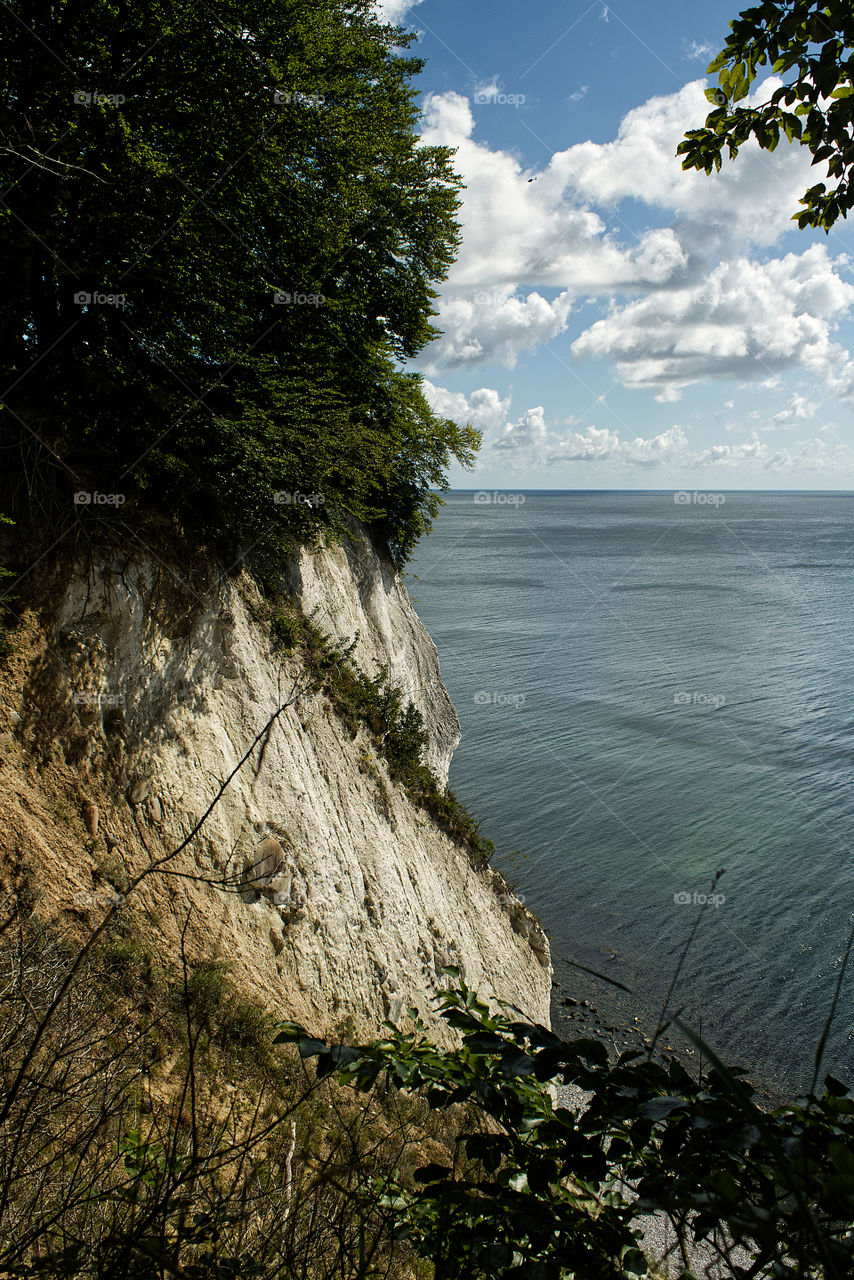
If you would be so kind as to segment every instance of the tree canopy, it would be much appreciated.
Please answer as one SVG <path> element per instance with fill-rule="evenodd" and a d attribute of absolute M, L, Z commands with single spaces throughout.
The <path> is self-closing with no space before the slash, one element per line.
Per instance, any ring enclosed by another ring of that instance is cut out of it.
<path fill-rule="evenodd" d="M 378 21 L 370 0 L 218 0 L 215 7 L 190 0 L 18 0 L 0 9 L 3 79 L 0 95 L 0 260 L 6 285 L 0 305 L 0 339 L 5 367 L 0 421 L 7 476 L 32 513 L 69 512 L 73 490 L 122 491 L 200 531 L 235 556 L 266 557 L 351 513 L 372 521 L 400 560 L 432 517 L 450 458 L 470 462 L 478 434 L 431 413 L 418 376 L 400 369 L 436 332 L 430 323 L 435 290 L 455 256 L 459 183 L 447 148 L 419 145 L 413 78 L 423 64 L 404 53 L 411 36 Z"/>
<path fill-rule="evenodd" d="M 854 10 L 849 0 L 768 0 L 746 10 L 733 23 L 724 48 L 708 67 L 709 74 L 718 73 L 719 87 L 707 90 L 707 98 L 716 105 L 701 129 L 689 130 L 676 152 L 684 156 L 683 167 L 711 172 L 713 166 L 719 171 L 725 147 L 733 159 L 742 145 L 753 136 L 761 148 L 773 151 L 782 135 L 809 148 L 815 164 L 826 163 L 831 184 L 823 181 L 808 188 L 800 202 L 805 208 L 794 215 L 799 227 L 822 228 L 826 231 L 854 205 Z M 784 81 L 758 106 L 737 105 L 746 98 L 762 66 Z"/>

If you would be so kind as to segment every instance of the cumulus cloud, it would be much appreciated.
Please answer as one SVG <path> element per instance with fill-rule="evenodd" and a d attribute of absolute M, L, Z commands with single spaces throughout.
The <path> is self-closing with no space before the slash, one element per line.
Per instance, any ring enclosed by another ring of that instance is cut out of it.
<path fill-rule="evenodd" d="M 773 415 L 769 424 L 769 429 L 796 429 L 797 423 L 814 418 L 817 411 L 817 405 L 798 393 L 794 393 L 785 407 L 777 413 Z"/>
<path fill-rule="evenodd" d="M 484 387 L 477 389 L 468 395 L 452 392 L 425 379 L 423 383 L 424 395 L 433 411 L 443 417 L 452 419 L 460 425 L 471 424 L 486 434 L 500 427 L 506 419 L 510 407 L 511 397 L 502 398 L 496 389 Z"/>
<path fill-rule="evenodd" d="M 498 361 L 511 368 L 521 353 L 553 339 L 565 330 L 574 299 L 617 289 L 650 287 L 661 284 L 686 268 L 688 258 L 671 228 L 651 229 L 626 248 L 609 234 L 604 220 L 591 209 L 563 198 L 563 190 L 540 174 L 536 183 L 513 155 L 473 141 L 475 118 L 470 100 L 457 93 L 430 94 L 425 102 L 423 142 L 456 147 L 455 165 L 466 181 L 460 214 L 463 236 L 460 252 L 438 303 L 438 324 L 445 334 L 424 353 L 425 368 L 432 374 L 444 368 Z M 497 80 L 478 89 L 485 96 L 500 94 Z"/>
<path fill-rule="evenodd" d="M 525 411 L 516 423 L 508 423 L 501 437 L 493 442 L 493 448 L 533 451 L 539 452 L 549 441 L 549 433 L 546 426 L 543 406 L 536 406 Z"/>
<path fill-rule="evenodd" d="M 424 353 L 422 367 L 433 377 L 445 369 L 498 362 L 512 368 L 521 354 L 553 341 L 568 329 L 575 302 L 598 297 L 630 298 L 581 335 L 574 345 L 575 354 L 615 358 L 626 385 L 653 388 L 662 402 L 677 400 L 682 387 L 705 377 L 755 377 L 787 359 L 813 367 L 839 354 L 828 337 L 834 318 L 850 304 L 850 294 L 826 252 L 787 256 L 784 267 L 758 264 L 748 256 L 753 248 L 773 245 L 791 226 L 790 215 L 805 184 L 815 179 L 804 149 L 781 147 L 769 154 L 747 143 L 737 162 L 713 177 L 684 171 L 674 152 L 687 127 L 702 122 L 708 109 L 701 80 L 671 95 L 653 98 L 626 115 L 612 143 L 581 143 L 555 154 L 539 174 L 524 168 L 515 156 L 477 141 L 472 100 L 454 92 L 427 95 L 424 110 L 423 142 L 456 147 L 455 165 L 465 180 L 460 217 L 463 233 L 461 250 L 438 302 L 438 324 L 444 333 Z M 646 230 L 627 243 L 608 227 L 607 214 L 628 198 L 672 212 L 673 225 Z M 502 92 L 497 78 L 477 87 L 484 101 L 496 102 Z M 768 78 L 753 94 L 760 101 L 778 82 Z M 768 295 L 782 289 L 782 315 Z"/>
<path fill-rule="evenodd" d="M 662 405 L 678 401 L 686 387 L 708 380 L 732 380 L 774 393 L 797 370 L 836 399 L 854 403 L 854 361 L 838 341 L 837 327 L 854 302 L 854 288 L 842 274 L 848 262 L 821 244 L 774 257 L 803 190 L 821 177 L 804 148 L 781 146 L 771 154 L 747 143 L 736 162 L 712 177 L 683 170 L 675 150 L 686 129 L 702 123 L 709 108 L 699 79 L 671 95 L 653 98 L 626 114 L 613 141 L 584 142 L 555 153 L 541 170 L 525 168 L 516 155 L 478 140 L 477 126 L 504 109 L 501 83 L 495 78 L 476 86 L 484 104 L 455 92 L 431 94 L 425 99 L 423 141 L 456 148 L 455 167 L 463 177 L 461 251 L 436 304 L 442 336 L 424 351 L 420 365 L 433 381 L 425 387 L 436 411 L 484 430 L 483 461 L 511 468 L 571 469 L 578 464 L 616 468 L 629 474 L 695 467 L 705 473 L 813 471 L 831 476 L 853 465 L 849 451 L 832 446 L 830 426 L 810 427 L 819 408 L 801 389 L 766 410 L 724 418 L 726 432 L 749 436 L 709 448 L 689 445 L 688 427 L 674 425 L 633 439 L 630 431 L 548 420 L 542 405 L 511 412 L 510 398 L 487 386 L 464 395 L 441 388 L 442 371 L 499 364 L 512 369 L 522 354 L 564 338 L 576 358 L 612 361 L 625 388 L 649 390 Z M 632 234 L 616 216 L 623 200 L 647 205 L 663 225 Z M 778 82 L 771 77 L 756 89 L 751 101 L 763 100 Z M 775 432 L 790 432 L 785 450 L 771 444 Z M 601 309 L 592 324 L 581 309 L 593 302 Z"/>
<path fill-rule="evenodd" d="M 773 449 L 755 433 L 748 441 L 736 445 L 719 444 L 703 451 L 691 459 L 694 465 L 723 471 L 744 469 L 745 464 L 757 464 L 761 470 L 775 472 L 800 472 L 807 471 L 833 475 L 843 470 L 850 470 L 854 457 L 848 447 L 842 444 L 832 444 L 820 437 L 810 438 L 799 442 L 791 448 Z"/>
<path fill-rule="evenodd" d="M 571 295 L 565 290 L 549 302 L 539 292 L 532 292 L 525 297 L 517 297 L 515 292 L 505 287 L 474 291 L 470 296 L 448 296 L 439 306 L 439 324 L 445 335 L 432 346 L 426 358 L 425 368 L 430 374 L 443 369 L 497 361 L 509 368 L 514 366 L 520 353 L 549 341 L 565 329 L 571 306 Z"/>
<path fill-rule="evenodd" d="M 575 295 L 594 294 L 619 286 L 661 283 L 685 265 L 686 257 L 674 233 L 666 229 L 648 232 L 627 248 L 608 235 L 605 223 L 597 213 L 576 201 L 564 199 L 563 186 L 546 172 L 535 176 L 508 152 L 473 141 L 475 118 L 470 101 L 456 92 L 427 95 L 422 136 L 424 143 L 456 147 L 455 165 L 465 181 L 460 216 L 464 238 L 445 293 L 504 286 L 511 292 L 525 283 L 571 289 Z"/>
<path fill-rule="evenodd" d="M 706 81 L 697 79 L 671 95 L 655 97 L 626 114 L 613 141 L 606 143 L 583 142 L 554 155 L 542 178 L 547 188 L 601 207 L 612 206 L 629 197 L 673 212 L 676 237 L 697 256 L 743 251 L 751 245 L 773 245 L 791 226 L 791 214 L 797 210 L 800 193 L 816 179 L 805 148 L 780 146 L 773 152 L 763 152 L 752 140 L 741 148 L 737 164 L 727 165 L 711 176 L 683 169 L 675 151 L 687 129 L 701 126 L 710 108 L 704 93 Z M 781 82 L 770 76 L 757 86 L 743 105 L 759 105 Z"/>
<path fill-rule="evenodd" d="M 379 15 L 383 21 L 393 24 L 399 24 L 410 9 L 421 2 L 421 0 L 376 0 L 376 5 Z"/>
<path fill-rule="evenodd" d="M 521 353 L 552 341 L 566 331 L 576 300 L 629 297 L 622 311 L 615 309 L 574 344 L 576 355 L 613 356 L 628 386 L 653 387 L 663 402 L 678 398 L 681 387 L 706 376 L 743 377 L 750 362 L 761 362 L 750 377 L 786 358 L 812 366 L 828 360 L 831 322 L 851 301 L 827 253 L 786 257 L 783 269 L 751 260 L 751 249 L 773 245 L 791 226 L 791 213 L 805 184 L 814 180 L 805 149 L 784 147 L 765 154 L 753 143 L 743 146 L 738 162 L 712 177 L 684 170 L 674 152 L 687 127 L 703 121 L 708 110 L 703 81 L 694 81 L 675 94 L 653 98 L 626 115 L 613 142 L 583 142 L 555 154 L 539 174 L 525 169 L 513 154 L 476 141 L 472 100 L 454 92 L 428 95 L 424 110 L 423 141 L 456 147 L 455 165 L 463 176 L 461 251 L 438 301 L 438 324 L 445 334 L 425 351 L 423 367 L 434 376 L 444 368 L 499 362 L 512 368 Z M 628 198 L 672 212 L 672 226 L 649 229 L 626 243 L 607 225 L 607 214 Z M 495 101 L 502 92 L 495 77 L 477 88 L 484 101 Z M 783 290 L 782 328 L 767 295 L 778 286 Z M 648 323 L 655 335 L 646 354 L 640 351 L 639 335 Z M 752 100 L 761 101 L 778 82 L 771 77 L 756 89 Z M 760 290 L 755 306 L 748 294 Z"/>
<path fill-rule="evenodd" d="M 654 293 L 613 310 L 592 325 L 572 344 L 575 356 L 615 358 L 620 379 L 629 387 L 657 389 L 661 400 L 673 399 L 682 388 L 706 378 L 754 380 L 797 366 L 825 375 L 838 366 L 845 353 L 831 336 L 835 322 L 854 304 L 854 288 L 839 277 L 824 245 L 815 245 L 802 254 L 792 254 L 761 264 L 744 258 L 722 263 L 695 285 Z"/>
<path fill-rule="evenodd" d="M 810 472 L 835 477 L 854 468 L 854 453 L 844 444 L 828 438 L 831 427 L 820 427 L 818 435 L 809 436 L 781 449 L 762 437 L 779 428 L 801 429 L 816 417 L 817 406 L 796 392 L 781 411 L 763 420 L 757 410 L 747 416 L 751 432 L 746 440 L 693 448 L 686 428 L 677 424 L 648 437 L 593 424 L 580 427 L 573 419 L 548 422 L 543 405 L 529 407 L 509 421 L 512 395 L 503 396 L 494 388 L 482 387 L 468 395 L 451 391 L 424 379 L 424 392 L 433 410 L 462 424 L 471 423 L 485 433 L 479 466 L 489 469 L 491 456 L 513 472 L 558 470 L 571 477 L 573 464 L 600 465 L 604 471 L 619 471 L 628 477 L 658 470 L 665 476 L 695 470 L 722 477 L 736 473 L 760 478 L 770 472 Z"/>
<path fill-rule="evenodd" d="M 591 426 L 583 433 L 571 432 L 550 453 L 547 459 L 548 463 L 571 462 L 614 462 L 646 469 L 671 465 L 684 460 L 688 443 L 684 430 L 677 425 L 646 440 L 639 436 L 629 439 L 623 439 L 618 431 Z"/>

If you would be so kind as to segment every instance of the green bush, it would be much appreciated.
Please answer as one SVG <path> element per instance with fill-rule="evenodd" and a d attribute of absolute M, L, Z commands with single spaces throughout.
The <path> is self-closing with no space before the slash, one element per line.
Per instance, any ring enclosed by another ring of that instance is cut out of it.
<path fill-rule="evenodd" d="M 590 1039 L 565 1041 L 541 1026 L 493 1012 L 449 966 L 450 985 L 440 996 L 441 1017 L 460 1037 L 457 1048 L 440 1048 L 426 1038 L 423 1022 L 405 1034 L 387 1022 L 385 1038 L 360 1047 L 314 1040 L 295 1023 L 284 1024 L 280 1037 L 317 1062 L 317 1072 L 368 1090 L 382 1077 L 397 1089 L 424 1097 L 438 1113 L 473 1101 L 482 1123 L 472 1125 L 460 1144 L 466 1159 L 427 1164 L 378 1193 L 396 1216 L 395 1230 L 436 1267 L 434 1280 L 635 1280 L 656 1275 L 642 1248 L 640 1220 L 655 1212 L 668 1218 L 683 1251 L 682 1280 L 695 1280 L 685 1250 L 701 1241 L 731 1280 L 843 1280 L 854 1274 L 854 1091 L 829 1075 L 823 1090 L 764 1113 L 755 1103 L 742 1069 L 726 1067 L 701 1039 L 682 1027 L 702 1050 L 711 1068 L 694 1079 L 675 1059 L 665 1066 L 638 1052 L 625 1052 L 612 1064 L 603 1045 Z M 592 1094 L 589 1104 L 577 1112 L 555 1105 L 549 1086 L 562 1081 Z M 747 1252 L 749 1267 L 737 1260 Z"/>
<path fill-rule="evenodd" d="M 494 843 L 481 834 L 480 825 L 451 789 L 444 789 L 423 759 L 429 742 L 420 711 L 410 702 L 405 703 L 403 690 L 391 684 L 387 670 L 383 669 L 375 679 L 356 669 L 351 657 L 353 645 L 347 648 L 333 642 L 307 619 L 301 619 L 303 651 L 307 666 L 329 698 L 337 714 L 353 737 L 363 725 L 372 736 L 377 752 L 386 761 L 391 778 L 400 783 L 411 801 L 426 811 L 447 834 L 465 848 L 474 865 L 485 867 L 494 853 Z"/>
<path fill-rule="evenodd" d="M 281 611 L 274 615 L 271 625 L 272 632 L 276 646 L 287 651 L 292 650 L 298 642 L 301 634 L 301 628 L 298 619 Z"/>

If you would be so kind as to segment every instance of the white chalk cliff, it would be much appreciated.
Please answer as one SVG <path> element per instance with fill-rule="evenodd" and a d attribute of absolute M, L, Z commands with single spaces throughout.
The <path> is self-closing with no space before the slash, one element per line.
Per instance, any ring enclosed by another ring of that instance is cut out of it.
<path fill-rule="evenodd" d="M 324 695 L 313 692 L 289 705 L 235 777 L 188 848 L 140 886 L 125 909 L 166 954 L 174 954 L 182 928 L 191 953 L 229 959 L 236 977 L 275 1010 L 327 1035 L 347 1023 L 353 1031 L 372 1032 L 386 1015 L 400 1018 L 412 1004 L 430 1021 L 443 964 L 458 963 L 480 993 L 509 1000 L 537 1021 L 548 1023 L 551 974 L 548 944 L 538 922 L 491 870 L 475 870 L 467 853 L 392 781 L 367 731 L 351 738 Z M 102 557 L 55 586 L 44 610 L 28 612 L 19 647 L 2 676 L 0 703 L 4 750 L 0 753 L 0 820 L 5 832 L 4 869 L 30 878 L 38 911 L 84 929 L 102 917 L 123 861 L 132 873 L 179 846 L 266 723 L 305 677 L 296 656 L 274 649 L 263 600 L 250 578 L 174 582 L 154 554 Z M 443 782 L 460 732 L 441 674 L 436 650 L 393 570 L 358 531 L 346 546 L 300 554 L 285 576 L 302 609 L 324 631 L 344 641 L 359 633 L 354 659 L 370 675 L 384 667 L 422 712 L 430 738 L 430 765 Z"/>

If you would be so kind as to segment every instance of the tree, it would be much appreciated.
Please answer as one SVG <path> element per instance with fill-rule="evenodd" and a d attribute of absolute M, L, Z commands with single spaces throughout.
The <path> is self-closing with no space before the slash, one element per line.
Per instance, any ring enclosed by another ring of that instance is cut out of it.
<path fill-rule="evenodd" d="M 434 284 L 448 272 L 457 244 L 458 187 L 449 149 L 419 145 L 412 79 L 423 63 L 403 54 L 412 37 L 377 20 L 371 0 L 218 0 L 215 7 L 190 0 L 56 0 L 21 0 L 0 10 L 4 71 L 0 102 L 0 263 L 6 284 L 0 308 L 0 346 L 5 364 L 1 443 L 32 498 L 68 514 L 71 489 L 123 490 L 217 539 L 235 556 L 305 540 L 313 528 L 353 515 L 383 520 L 386 540 L 401 556 L 435 509 L 433 494 L 452 455 L 469 461 L 477 436 L 431 414 L 416 381 L 398 368 L 433 336 Z M 313 504 L 293 499 L 294 492 L 319 495 Z"/>
<path fill-rule="evenodd" d="M 822 228 L 826 231 L 854 205 L 854 11 L 849 0 L 768 0 L 743 12 L 733 23 L 724 48 L 708 67 L 709 74 L 718 73 L 719 88 L 706 90 L 707 98 L 716 105 L 701 129 L 689 130 L 676 152 L 684 156 L 683 169 L 719 170 L 725 146 L 731 159 L 751 136 L 763 149 L 774 150 L 782 132 L 790 142 L 796 140 L 810 149 L 814 164 L 826 163 L 829 179 L 837 179 L 834 186 L 821 181 L 807 190 L 800 202 L 806 208 L 793 216 L 799 227 Z M 739 106 L 763 66 L 785 80 L 761 106 Z"/>

